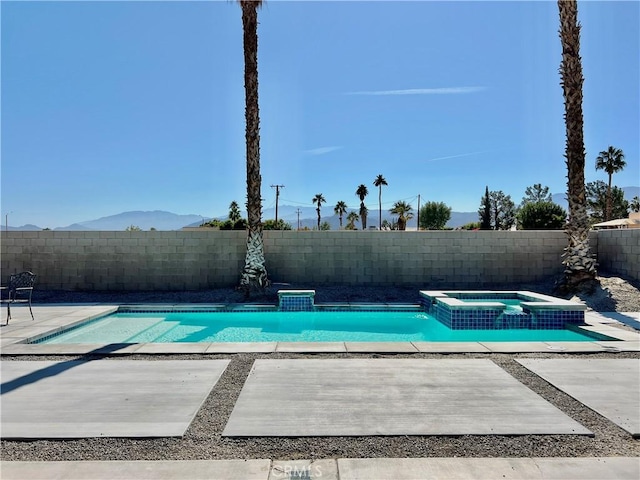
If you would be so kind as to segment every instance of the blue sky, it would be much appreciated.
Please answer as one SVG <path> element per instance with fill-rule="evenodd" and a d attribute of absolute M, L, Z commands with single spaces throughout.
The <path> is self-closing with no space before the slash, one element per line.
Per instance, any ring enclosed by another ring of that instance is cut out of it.
<path fill-rule="evenodd" d="M 398 201 L 443 201 L 457 211 L 477 211 L 485 187 L 506 192 L 519 204 L 526 187 L 540 182 L 556 194 L 566 191 L 564 110 L 558 70 L 561 56 L 556 2 L 397 2 L 269 1 L 259 11 L 259 53 L 263 208 L 275 206 L 274 184 L 283 185 L 279 205 L 310 206 L 314 194 L 323 193 L 328 211 L 340 200 L 357 209 L 356 189 L 362 182 L 369 187 L 368 207 L 377 211 L 377 190 L 372 183 L 382 173 L 390 184 L 383 189 L 383 209 Z M 209 217 L 227 214 L 230 201 L 245 202 L 244 98 L 241 11 L 232 1 L 168 2 L 1 2 L 1 97 L 2 213 L 14 227 L 28 223 L 53 228 L 131 210 L 161 210 Z M 639 96 L 640 4 L 636 2 L 587 1 L 578 3 L 583 45 L 586 181 L 607 180 L 606 173 L 594 169 L 596 154 L 611 145 L 624 150 L 628 167 L 613 178 L 619 187 L 640 185 Z"/>

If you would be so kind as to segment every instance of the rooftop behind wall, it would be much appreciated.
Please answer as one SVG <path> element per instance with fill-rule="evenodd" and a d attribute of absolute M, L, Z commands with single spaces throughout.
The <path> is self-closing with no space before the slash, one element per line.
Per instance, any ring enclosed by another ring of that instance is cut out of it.
<path fill-rule="evenodd" d="M 567 240 L 563 231 L 429 231 L 425 232 L 335 231 L 264 231 L 265 253 L 269 276 L 272 281 L 309 285 L 419 285 L 424 288 L 476 288 L 502 284 L 537 281 L 562 272 L 561 256 Z M 95 232 L 27 231 L 1 232 L 1 259 L 2 279 L 12 272 L 30 270 L 37 274 L 39 289 L 84 290 L 198 290 L 237 285 L 244 262 L 246 233 L 242 231 L 203 231 Z M 599 231 L 591 237 L 594 252 L 601 248 L 599 262 L 609 270 L 640 279 L 640 231 Z"/>

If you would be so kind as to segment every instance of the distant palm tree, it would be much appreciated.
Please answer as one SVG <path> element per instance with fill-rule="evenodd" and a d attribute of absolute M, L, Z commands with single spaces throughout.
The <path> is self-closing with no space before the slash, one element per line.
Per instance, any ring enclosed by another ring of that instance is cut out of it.
<path fill-rule="evenodd" d="M 338 201 L 334 208 L 334 213 L 338 215 L 339 215 L 339 221 L 340 227 L 342 230 L 343 222 L 343 215 L 347 212 L 347 208 L 348 208 L 345 202 L 343 201 Z"/>
<path fill-rule="evenodd" d="M 566 143 L 565 152 L 567 171 L 567 198 L 569 206 L 569 219 L 565 228 L 568 238 L 568 245 L 563 256 L 562 262 L 565 268 L 564 290 L 573 290 L 581 282 L 595 279 L 597 272 L 595 259 L 591 256 L 588 236 L 590 227 L 587 211 L 586 190 L 584 178 L 585 154 L 583 126 L 582 95 L 583 78 L 580 54 L 580 27 L 578 20 L 576 0 L 558 0 L 562 54 L 560 70 L 565 110 Z"/>
<path fill-rule="evenodd" d="M 356 212 L 352 211 L 347 216 L 347 224 L 346 228 L 350 230 L 355 230 L 355 222 L 359 221 L 359 216 Z"/>
<path fill-rule="evenodd" d="M 321 216 L 321 204 L 326 202 L 326 201 L 322 194 L 320 193 L 315 195 L 315 196 L 312 200 L 313 204 L 317 204 L 316 212 L 317 210 L 317 222 L 318 230 L 320 230 Z"/>
<path fill-rule="evenodd" d="M 245 121 L 247 196 L 248 231 L 247 238 L 247 248 L 244 268 L 241 275 L 240 288 L 248 297 L 252 289 L 265 289 L 269 284 L 265 263 L 261 214 L 261 188 L 259 131 L 258 72 L 257 56 L 258 52 L 257 17 L 257 12 L 263 0 L 238 0 L 242 10 L 245 100 Z"/>
<path fill-rule="evenodd" d="M 381 231 L 382 227 L 382 216 L 381 201 L 382 185 L 387 186 L 388 184 L 386 180 L 383 176 L 382 174 L 379 174 L 374 181 L 374 186 L 379 187 L 379 228 Z"/>
<path fill-rule="evenodd" d="M 240 220 L 241 216 L 241 214 L 238 203 L 236 201 L 232 201 L 230 205 L 229 206 L 229 219 L 234 222 Z"/>
<path fill-rule="evenodd" d="M 626 165 L 624 154 L 622 150 L 609 146 L 606 151 L 601 151 L 596 159 L 596 170 L 604 170 L 608 175 L 608 186 L 607 191 L 605 221 L 611 220 L 612 203 L 611 201 L 612 175 L 622 170 Z"/>
<path fill-rule="evenodd" d="M 356 196 L 358 196 L 361 202 L 360 207 L 360 216 L 363 230 L 366 230 L 367 226 L 367 216 L 368 210 L 364 203 L 364 199 L 368 194 L 368 190 L 365 184 L 361 184 L 356 191 Z"/>
<path fill-rule="evenodd" d="M 630 208 L 632 212 L 640 212 L 640 197 L 636 196 L 631 200 L 630 204 Z"/>
<path fill-rule="evenodd" d="M 411 214 L 412 206 L 404 201 L 396 201 L 390 211 L 390 213 L 398 215 L 398 230 L 406 230 L 406 225 L 407 221 L 413 218 L 413 212 Z"/>

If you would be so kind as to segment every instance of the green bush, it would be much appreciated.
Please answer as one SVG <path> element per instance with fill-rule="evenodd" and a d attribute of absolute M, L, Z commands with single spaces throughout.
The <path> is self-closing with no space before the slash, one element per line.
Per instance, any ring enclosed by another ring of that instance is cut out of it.
<path fill-rule="evenodd" d="M 420 228 L 428 230 L 444 230 L 446 223 L 451 219 L 451 208 L 442 202 L 429 201 L 425 203 L 423 207 L 420 208 Z"/>
<path fill-rule="evenodd" d="M 292 226 L 288 223 L 279 218 L 276 224 L 276 220 L 270 219 L 263 222 L 263 230 L 292 230 Z"/>
<path fill-rule="evenodd" d="M 233 230 L 243 230 L 247 229 L 248 223 L 247 219 L 241 218 L 240 218 L 233 223 Z"/>
<path fill-rule="evenodd" d="M 220 223 L 219 226 L 220 230 L 233 230 L 234 228 L 234 222 L 231 220 L 227 220 L 225 221 Z"/>
<path fill-rule="evenodd" d="M 518 226 L 520 229 L 539 230 L 560 230 L 564 228 L 567 215 L 566 211 L 558 205 L 552 202 L 543 201 L 524 204 L 517 215 L 518 221 Z"/>

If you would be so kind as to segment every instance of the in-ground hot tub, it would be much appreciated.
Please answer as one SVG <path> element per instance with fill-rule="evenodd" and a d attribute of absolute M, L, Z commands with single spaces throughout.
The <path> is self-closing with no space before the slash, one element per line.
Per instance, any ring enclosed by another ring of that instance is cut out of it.
<path fill-rule="evenodd" d="M 563 329 L 569 326 L 584 324 L 584 313 L 587 307 L 582 304 L 550 296 L 528 291 L 420 291 L 421 302 L 427 313 L 431 314 L 439 321 L 452 329 Z"/>

